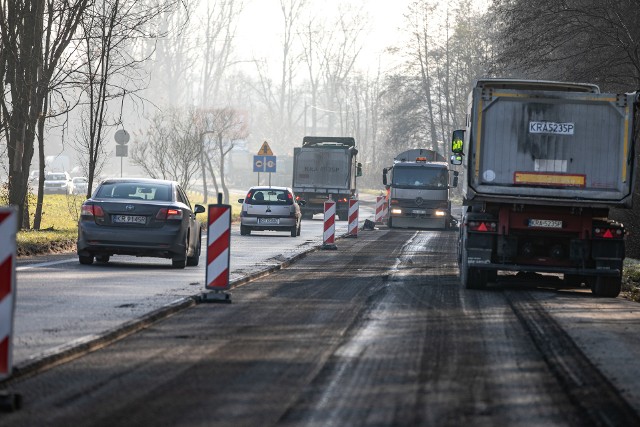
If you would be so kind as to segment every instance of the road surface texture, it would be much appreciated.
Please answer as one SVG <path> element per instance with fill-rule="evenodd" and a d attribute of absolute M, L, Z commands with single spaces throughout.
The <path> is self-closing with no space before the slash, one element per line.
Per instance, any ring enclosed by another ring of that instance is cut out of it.
<path fill-rule="evenodd" d="M 506 288 L 484 291 L 468 291 L 459 286 L 455 256 L 456 232 L 393 230 L 361 232 L 358 239 L 340 239 L 337 251 L 323 250 L 314 252 L 287 268 L 232 290 L 233 304 L 201 304 L 180 312 L 114 344 L 33 376 L 10 383 L 10 390 L 23 394 L 24 406 L 20 411 L 0 415 L 1 426 L 271 426 L 356 426 L 361 425 L 520 426 L 640 425 L 640 418 L 613 385 L 594 366 L 549 312 L 560 309 L 545 290 Z"/>

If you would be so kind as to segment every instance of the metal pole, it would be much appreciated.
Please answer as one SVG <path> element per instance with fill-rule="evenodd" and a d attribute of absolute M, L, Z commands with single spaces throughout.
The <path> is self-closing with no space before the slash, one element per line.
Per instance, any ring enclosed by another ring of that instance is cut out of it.
<path fill-rule="evenodd" d="M 123 156 L 121 156 L 121 171 L 120 176 L 122 179 L 123 171 Z"/>
<path fill-rule="evenodd" d="M 269 172 L 269 187 L 271 187 L 271 172 Z"/>

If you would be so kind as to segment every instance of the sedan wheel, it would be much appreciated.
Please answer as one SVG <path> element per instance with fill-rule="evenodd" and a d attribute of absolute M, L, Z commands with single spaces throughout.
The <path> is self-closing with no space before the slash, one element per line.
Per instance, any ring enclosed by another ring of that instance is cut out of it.
<path fill-rule="evenodd" d="M 189 257 L 187 257 L 187 266 L 196 266 L 199 264 L 199 260 L 201 252 L 201 238 L 199 235 L 197 245 L 196 243 L 196 248 L 194 248 L 194 252 L 193 256 Z"/>
<path fill-rule="evenodd" d="M 94 257 L 90 255 L 91 256 L 85 256 L 79 255 L 79 260 L 80 264 L 85 265 L 91 265 L 93 262 L 94 261 Z"/>
<path fill-rule="evenodd" d="M 183 254 L 177 255 L 172 258 L 172 267 L 175 268 L 180 269 L 184 269 L 187 264 L 188 254 L 188 247 L 189 249 L 188 240 L 188 236 L 185 242 L 185 249 Z"/>
<path fill-rule="evenodd" d="M 100 256 L 96 256 L 96 261 L 102 263 L 108 263 L 110 259 L 110 255 L 102 255 Z"/>

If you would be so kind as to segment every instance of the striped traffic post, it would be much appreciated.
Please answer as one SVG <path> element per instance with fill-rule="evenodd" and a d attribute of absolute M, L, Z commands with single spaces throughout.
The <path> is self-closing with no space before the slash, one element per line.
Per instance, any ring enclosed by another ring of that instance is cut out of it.
<path fill-rule="evenodd" d="M 336 206 L 336 202 L 332 200 L 324 201 L 324 223 L 323 242 L 322 249 L 337 249 L 337 246 L 335 244 L 335 224 Z"/>
<path fill-rule="evenodd" d="M 349 199 L 348 220 L 348 228 L 347 237 L 352 237 L 357 238 L 358 228 L 359 206 L 359 201 L 356 199 Z"/>
<path fill-rule="evenodd" d="M 17 215 L 15 210 L 10 208 L 0 208 L 0 380 L 7 378 L 11 375 L 12 369 L 12 340 L 13 321 L 15 302 L 15 285 L 16 281 L 15 274 L 16 242 L 17 220 Z"/>
<path fill-rule="evenodd" d="M 230 285 L 230 250 L 231 206 L 219 203 L 215 205 L 208 205 L 208 212 L 207 247 L 207 259 L 205 289 L 213 291 L 203 294 L 204 301 L 225 302 L 230 302 L 230 295 L 222 291 L 229 289 Z M 217 199 L 221 203 L 221 196 Z"/>
<path fill-rule="evenodd" d="M 383 223 L 385 197 L 383 196 L 377 196 L 376 198 L 375 213 L 374 222 L 377 223 Z"/>
<path fill-rule="evenodd" d="M 386 223 L 388 221 L 390 212 L 389 211 L 389 194 L 388 194 L 384 196 L 383 207 L 382 222 Z"/>

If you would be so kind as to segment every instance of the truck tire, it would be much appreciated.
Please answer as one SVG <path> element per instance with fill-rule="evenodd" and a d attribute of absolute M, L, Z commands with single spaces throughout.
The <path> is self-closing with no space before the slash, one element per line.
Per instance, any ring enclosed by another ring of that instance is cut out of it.
<path fill-rule="evenodd" d="M 467 289 L 485 289 L 487 283 L 488 275 L 486 270 L 482 270 L 477 268 L 468 266 L 467 253 L 462 246 L 461 262 L 460 267 L 460 276 L 462 285 Z M 464 237 L 460 245 L 464 245 Z"/>
<path fill-rule="evenodd" d="M 618 296 L 621 290 L 621 277 L 605 277 L 599 276 L 594 280 L 592 287 L 592 292 L 594 296 L 599 297 L 603 297 L 614 298 Z"/>

